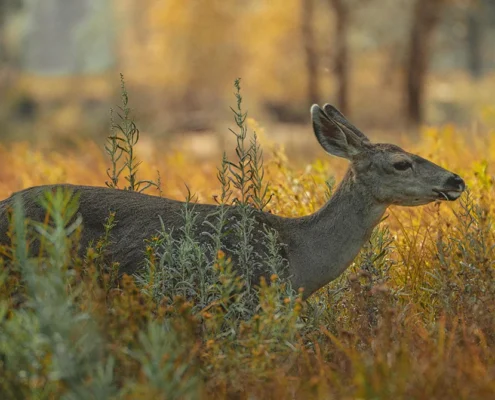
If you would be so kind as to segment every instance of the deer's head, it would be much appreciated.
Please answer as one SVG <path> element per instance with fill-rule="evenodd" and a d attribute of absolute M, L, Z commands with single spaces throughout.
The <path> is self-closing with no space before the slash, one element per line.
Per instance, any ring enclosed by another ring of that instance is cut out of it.
<path fill-rule="evenodd" d="M 465 189 L 465 183 L 459 176 L 417 155 L 411 154 L 392 144 L 373 143 L 360 131 L 346 120 L 344 116 L 333 106 L 326 104 L 323 109 L 316 105 L 311 106 L 311 112 L 314 131 L 317 138 L 322 147 L 330 154 L 348 159 L 351 163 L 352 176 L 355 182 L 365 188 L 377 202 L 388 205 L 414 206 L 426 204 L 438 200 L 456 200 Z"/>

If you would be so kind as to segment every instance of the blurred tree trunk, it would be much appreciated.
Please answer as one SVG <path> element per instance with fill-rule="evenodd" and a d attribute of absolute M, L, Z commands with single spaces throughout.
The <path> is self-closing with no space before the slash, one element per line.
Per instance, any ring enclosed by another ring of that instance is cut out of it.
<path fill-rule="evenodd" d="M 308 105 L 319 102 L 319 91 L 318 84 L 319 80 L 318 71 L 318 56 L 315 47 L 315 41 L 313 28 L 314 22 L 314 12 L 315 0 L 301 0 L 301 15 L 302 37 L 306 60 L 307 80 L 307 91 L 306 93 Z"/>
<path fill-rule="evenodd" d="M 177 104 L 180 108 L 175 114 L 174 127 L 178 129 L 201 131 L 211 128 L 214 124 L 219 107 L 222 100 L 219 95 L 224 89 L 232 87 L 232 82 L 237 76 L 232 74 L 232 71 L 238 71 L 242 55 L 235 41 L 230 41 L 225 38 L 235 37 L 237 26 L 235 16 L 239 14 L 240 6 L 237 2 L 190 1 L 192 2 L 183 2 L 188 14 L 188 27 L 187 32 L 184 36 L 183 65 L 184 70 L 183 75 L 184 88 Z"/>
<path fill-rule="evenodd" d="M 0 0 L 0 68 L 6 61 L 6 47 L 4 42 L 5 38 L 5 23 L 7 10 L 6 9 L 7 6 L 5 1 L 4 0 Z"/>
<path fill-rule="evenodd" d="M 335 62 L 334 69 L 337 82 L 337 104 L 341 111 L 346 115 L 349 111 L 349 102 L 348 98 L 349 88 L 349 55 L 347 37 L 348 37 L 349 17 L 349 10 L 344 0 L 330 0 L 330 3 L 334 11 L 336 20 L 336 26 L 334 46 L 335 48 Z"/>
<path fill-rule="evenodd" d="M 468 69 L 472 77 L 476 79 L 481 78 L 483 66 L 482 65 L 482 53 L 481 49 L 482 35 L 482 26 L 480 5 L 475 5 L 467 12 L 467 39 L 466 43 L 467 47 L 467 59 Z"/>
<path fill-rule="evenodd" d="M 425 85 L 426 76 L 430 59 L 431 44 L 434 31 L 440 19 L 444 3 L 444 0 L 417 0 L 415 6 L 409 40 L 409 46 L 406 69 L 406 109 L 407 121 L 410 127 L 418 127 L 423 121 L 423 109 Z"/>
<path fill-rule="evenodd" d="M 20 9 L 22 5 L 19 0 L 0 0 L 0 64 L 8 64 L 12 61 L 8 51 L 6 40 L 6 33 L 8 17 L 12 14 Z"/>
<path fill-rule="evenodd" d="M 18 54 L 12 50 L 12 48 L 7 41 L 7 27 L 10 15 L 11 16 L 22 8 L 22 4 L 20 0 L 0 0 L 0 93 L 15 82 L 15 78 L 18 72 L 19 68 Z"/>

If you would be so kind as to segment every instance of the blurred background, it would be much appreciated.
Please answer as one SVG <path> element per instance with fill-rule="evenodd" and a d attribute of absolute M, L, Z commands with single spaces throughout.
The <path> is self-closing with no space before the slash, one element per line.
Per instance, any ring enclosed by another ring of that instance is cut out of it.
<path fill-rule="evenodd" d="M 363 130 L 415 135 L 421 124 L 452 124 L 469 127 L 493 124 L 495 83 L 495 0 L 99 0 L 0 0 L 0 142 L 26 140 L 41 144 L 72 145 L 84 137 L 101 143 L 109 133 L 109 109 L 120 103 L 120 73 L 124 74 L 132 108 L 139 128 L 149 137 L 170 139 L 178 135 L 225 134 L 232 118 L 228 107 L 234 103 L 233 80 L 241 76 L 245 106 L 254 118 L 280 137 L 296 137 L 302 128 L 309 130 L 309 106 L 316 102 L 333 102 Z"/>

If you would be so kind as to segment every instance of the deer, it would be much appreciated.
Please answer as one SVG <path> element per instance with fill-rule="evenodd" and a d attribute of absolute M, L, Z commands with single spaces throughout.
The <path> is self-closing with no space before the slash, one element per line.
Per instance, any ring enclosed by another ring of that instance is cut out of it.
<path fill-rule="evenodd" d="M 346 159 L 350 162 L 347 172 L 329 200 L 315 213 L 301 217 L 289 218 L 258 210 L 253 210 L 257 228 L 267 227 L 276 231 L 280 242 L 282 255 L 288 262 L 287 277 L 294 289 L 303 288 L 304 299 L 339 276 L 350 266 L 362 247 L 370 238 L 373 230 L 382 219 L 389 206 L 418 206 L 437 201 L 453 201 L 459 198 L 466 187 L 461 177 L 417 155 L 409 153 L 394 144 L 372 143 L 367 136 L 350 123 L 338 109 L 328 103 L 321 107 L 315 104 L 310 109 L 313 130 L 318 142 L 328 154 Z M 104 223 L 111 210 L 115 212 L 117 222 L 111 233 L 112 240 L 109 250 L 114 261 L 119 262 L 119 273 L 133 274 L 142 267 L 146 240 L 163 227 L 178 230 L 183 222 L 179 212 L 185 203 L 176 200 L 124 190 L 102 187 L 62 184 L 32 187 L 21 191 L 0 202 L 0 243 L 8 243 L 8 214 L 16 198 L 21 199 L 27 219 L 43 222 L 46 213 L 38 200 L 45 190 L 55 190 L 59 187 L 69 188 L 79 196 L 79 214 L 82 218 L 81 249 L 104 235 Z M 197 203 L 194 207 L 200 224 L 210 218 L 219 205 Z M 229 205 L 229 214 L 235 218 L 238 214 L 236 205 Z M 252 278 L 257 281 L 265 272 L 257 271 Z M 209 229 L 205 223 L 198 230 Z M 263 243 L 252 243 L 256 249 Z"/>

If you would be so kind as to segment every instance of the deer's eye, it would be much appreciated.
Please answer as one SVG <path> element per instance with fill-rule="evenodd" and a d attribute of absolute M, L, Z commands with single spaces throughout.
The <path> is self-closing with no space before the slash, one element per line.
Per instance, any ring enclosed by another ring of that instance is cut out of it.
<path fill-rule="evenodd" d="M 412 168 L 412 164 L 408 161 L 400 161 L 393 164 L 393 165 L 395 169 L 400 171 L 404 171 L 410 168 Z"/>

